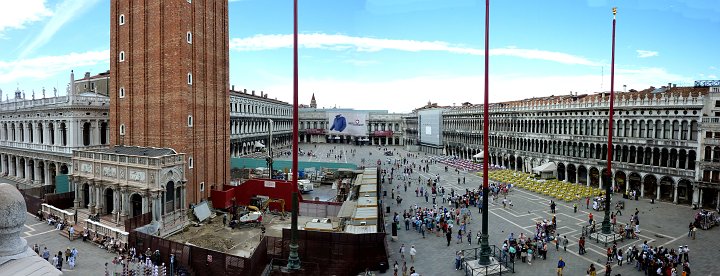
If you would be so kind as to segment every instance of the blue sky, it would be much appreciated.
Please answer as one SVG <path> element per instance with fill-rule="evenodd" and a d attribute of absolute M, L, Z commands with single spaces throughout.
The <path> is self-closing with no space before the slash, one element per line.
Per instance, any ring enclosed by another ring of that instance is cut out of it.
<path fill-rule="evenodd" d="M 618 6 L 616 57 L 616 90 L 665 85 L 670 82 L 688 86 L 695 80 L 720 78 L 720 37 L 720 0 L 617 0 L 495 1 L 491 3 L 491 32 L 490 102 L 571 93 L 590 93 L 610 90 L 611 7 Z M 386 109 L 396 112 L 407 112 L 430 101 L 450 105 L 464 102 L 481 103 L 483 99 L 484 1 L 478 0 L 341 0 L 300 0 L 300 103 L 307 103 L 314 92 L 321 107 L 350 107 L 360 109 Z M 40 98 L 40 89 L 57 86 L 63 94 L 69 78 L 69 71 L 98 73 L 109 69 L 109 0 L 25 0 L 3 3 L 0 12 L 0 87 L 6 96 L 19 85 L 29 98 L 33 89 Z M 237 89 L 262 90 L 281 100 L 292 101 L 292 0 L 237 0 L 230 2 L 230 81 Z"/>

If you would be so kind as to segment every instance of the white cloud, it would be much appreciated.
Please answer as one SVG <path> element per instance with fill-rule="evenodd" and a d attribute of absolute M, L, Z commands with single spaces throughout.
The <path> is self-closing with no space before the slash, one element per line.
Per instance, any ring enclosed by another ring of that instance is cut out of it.
<path fill-rule="evenodd" d="M 392 112 L 407 112 L 424 105 L 429 101 L 437 102 L 441 105 L 459 105 L 464 102 L 478 104 L 483 102 L 483 75 L 475 76 L 422 76 L 384 81 L 372 82 L 364 80 L 351 80 L 304 78 L 299 80 L 300 102 L 308 105 L 311 94 L 315 93 L 319 107 L 330 108 L 334 106 L 347 108 L 388 110 Z M 605 75 L 603 80 L 601 74 L 594 74 L 570 76 L 564 75 L 533 76 L 528 75 L 490 75 L 490 102 L 508 101 L 555 95 L 566 95 L 572 91 L 581 94 L 590 94 L 600 91 L 609 91 L 609 76 Z M 616 76 L 615 91 L 623 91 L 623 85 L 627 85 L 627 90 L 634 89 L 641 90 L 653 86 L 659 87 L 670 82 L 682 84 L 691 83 L 692 79 L 671 73 L 661 68 L 641 68 L 637 69 L 618 69 Z M 255 90 L 263 90 L 284 101 L 292 102 L 292 81 L 287 79 L 283 81 L 277 81 L 266 87 L 255 87 Z"/>
<path fill-rule="evenodd" d="M 707 78 L 713 79 L 717 79 L 718 78 L 717 75 L 712 74 L 707 76 L 709 77 Z"/>
<path fill-rule="evenodd" d="M 21 1 L 3 1 L 2 6 L 0 9 L 0 38 L 3 32 L 10 29 L 22 29 L 28 24 L 33 22 L 42 20 L 44 18 L 52 15 L 52 13 L 45 5 L 45 0 L 25 0 Z"/>
<path fill-rule="evenodd" d="M 384 50 L 393 50 L 411 52 L 431 51 L 473 55 L 484 55 L 484 49 L 479 49 L 456 45 L 441 41 L 427 41 L 405 40 L 350 36 L 338 34 L 311 33 L 313 34 L 300 34 L 298 40 L 300 47 L 331 50 L 346 50 L 350 49 L 361 52 L 374 52 Z M 582 57 L 564 53 L 533 49 L 524 49 L 512 47 L 491 49 L 490 53 L 494 56 L 509 56 L 530 59 L 543 60 L 567 64 L 597 66 L 601 64 Z M 230 48 L 237 51 L 258 51 L 285 48 L 291 48 L 293 44 L 292 35 L 275 34 L 271 35 L 261 34 L 246 38 L 235 38 L 230 40 Z"/>
<path fill-rule="evenodd" d="M 53 56 L 46 56 L 27 59 L 22 59 L 11 61 L 0 61 L 0 84 L 8 84 L 14 86 L 16 81 L 20 79 L 27 78 L 35 80 L 43 80 L 61 72 L 68 72 L 73 68 L 84 66 L 88 66 L 103 63 L 109 62 L 109 50 L 93 51 L 81 53 L 70 53 L 65 55 Z"/>
<path fill-rule="evenodd" d="M 365 66 L 380 63 L 376 60 L 370 60 L 352 59 L 347 59 L 349 60 L 344 60 L 345 63 L 348 63 L 357 66 Z"/>
<path fill-rule="evenodd" d="M 68 23 L 72 19 L 88 10 L 100 1 L 98 0 L 64 0 L 59 4 L 57 5 L 55 14 L 51 18 L 46 24 L 42 30 L 25 48 L 20 54 L 20 58 L 24 58 L 38 48 L 46 44 L 64 24 Z"/>
<path fill-rule="evenodd" d="M 718 69 L 714 66 L 709 66 L 709 69 L 712 70 L 716 70 Z"/>
<path fill-rule="evenodd" d="M 658 56 L 660 54 L 656 51 L 640 50 L 636 50 L 637 54 L 638 54 L 637 57 L 640 58 L 645 58 Z"/>

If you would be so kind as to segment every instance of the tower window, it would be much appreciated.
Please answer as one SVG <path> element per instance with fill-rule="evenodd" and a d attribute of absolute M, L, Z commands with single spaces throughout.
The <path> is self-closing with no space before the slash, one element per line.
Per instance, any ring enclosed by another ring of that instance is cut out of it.
<path fill-rule="evenodd" d="M 192 115 L 188 115 L 188 117 L 187 121 L 188 127 L 192 127 L 193 125 L 193 119 Z"/>
<path fill-rule="evenodd" d="M 119 54 L 119 60 L 120 62 L 124 62 L 125 60 L 125 52 L 123 51 L 122 50 Z"/>
<path fill-rule="evenodd" d="M 202 182 L 200 184 L 200 191 L 203 192 L 204 192 L 205 188 L 205 184 L 206 183 Z M 189 1 L 191 0 L 187 0 Z"/>
<path fill-rule="evenodd" d="M 192 0 L 187 0 L 188 3 L 192 3 Z"/>
<path fill-rule="evenodd" d="M 194 164 L 193 161 L 193 159 L 191 155 L 188 159 L 188 168 L 191 168 L 192 169 Z"/>
<path fill-rule="evenodd" d="M 187 81 L 188 85 L 192 85 L 192 73 L 188 73 L 187 77 Z"/>
<path fill-rule="evenodd" d="M 120 126 L 120 135 L 125 135 L 125 126 L 126 125 L 122 124 Z"/>
<path fill-rule="evenodd" d="M 125 91 L 124 87 L 121 87 L 119 90 L 119 98 L 124 98 L 125 96 Z"/>
<path fill-rule="evenodd" d="M 124 25 L 125 23 L 125 18 L 124 14 L 121 14 L 119 17 L 119 25 Z"/>
<path fill-rule="evenodd" d="M 187 32 L 186 37 L 187 43 L 192 44 L 192 34 L 191 32 Z"/>

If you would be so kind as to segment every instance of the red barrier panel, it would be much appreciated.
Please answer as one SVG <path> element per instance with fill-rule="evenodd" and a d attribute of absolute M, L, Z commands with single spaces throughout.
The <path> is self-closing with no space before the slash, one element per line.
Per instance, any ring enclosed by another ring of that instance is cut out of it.
<path fill-rule="evenodd" d="M 299 200 L 302 201 L 302 196 L 298 191 L 296 186 L 293 187 L 292 182 L 280 180 L 258 179 L 250 179 L 228 191 L 233 191 L 238 205 L 245 206 L 250 205 L 250 198 L 261 195 L 262 196 L 267 196 L 272 199 L 283 199 L 285 202 L 285 206 L 284 211 L 291 211 L 292 207 L 291 195 L 293 191 L 298 192 Z M 271 203 L 268 208 L 277 211 L 281 209 L 280 203 Z M 215 204 L 215 200 L 213 196 L 213 204 Z"/>

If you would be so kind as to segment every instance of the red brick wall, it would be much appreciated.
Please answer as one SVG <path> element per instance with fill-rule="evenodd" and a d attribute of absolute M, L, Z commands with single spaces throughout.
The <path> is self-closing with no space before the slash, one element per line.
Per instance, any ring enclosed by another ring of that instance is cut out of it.
<path fill-rule="evenodd" d="M 229 73 L 228 2 L 224 0 L 193 1 L 189 3 L 185 0 L 111 0 L 111 41 L 110 80 L 111 116 L 110 134 L 112 144 L 157 147 L 169 147 L 194 158 L 194 169 L 186 168 L 187 188 L 187 203 L 196 203 L 208 197 L 213 186 L 219 189 L 229 182 Z M 120 50 L 126 53 L 125 63 L 117 61 Z M 189 30 L 193 33 L 192 44 L 186 43 L 186 34 Z M 126 134 L 122 137 L 118 131 L 121 124 L 126 125 Z M 192 85 L 187 84 L 187 73 L 192 71 L 193 79 Z M 125 98 L 119 98 L 118 92 L 120 87 L 125 87 Z M 187 127 L 188 114 L 193 116 L 193 127 Z M 119 25 L 119 14 L 125 14 L 125 25 Z M 201 193 L 199 187 L 201 182 L 205 182 L 205 192 Z"/>

